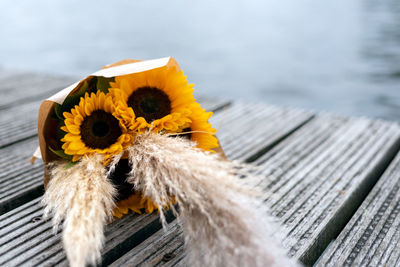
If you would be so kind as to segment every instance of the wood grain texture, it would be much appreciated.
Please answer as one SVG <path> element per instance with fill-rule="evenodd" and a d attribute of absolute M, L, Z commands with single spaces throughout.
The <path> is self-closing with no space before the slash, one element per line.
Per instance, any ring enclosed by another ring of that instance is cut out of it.
<path fill-rule="evenodd" d="M 16 105 L 20 106 L 26 103 L 32 102 L 34 100 L 40 100 L 48 97 L 73 83 L 75 79 L 71 77 L 64 77 L 32 73 L 18 72 L 20 73 L 3 71 L 0 70 L 0 115 L 2 110 Z"/>
<path fill-rule="evenodd" d="M 60 234 L 52 235 L 50 223 L 39 219 L 42 213 L 41 209 L 38 205 L 38 198 L 22 206 L 0 216 L 0 235 L 7 237 L 0 244 L 0 262 L 12 266 L 20 266 L 25 264 L 42 265 L 50 265 L 55 264 L 66 265 L 65 255 L 60 242 Z M 106 234 L 107 238 L 103 259 L 105 265 L 114 261 L 159 230 L 161 226 L 156 215 L 147 215 L 137 216 L 129 215 L 109 226 Z M 230 146 L 226 138 L 233 136 L 223 131 L 234 133 L 238 144 L 247 142 L 252 139 L 252 135 L 257 136 L 262 136 L 261 131 L 278 133 L 277 124 L 268 124 L 269 128 L 257 128 L 249 133 L 246 127 L 240 127 L 240 123 L 247 123 L 248 114 L 243 112 L 249 108 L 243 104 L 229 106 L 215 115 L 215 120 L 219 120 L 223 117 L 236 116 L 234 123 L 226 124 L 220 132 L 220 141 L 228 146 L 225 149 L 227 156 L 233 159 L 251 157 L 261 149 L 276 141 L 276 135 L 266 135 L 259 141 L 261 146 L 254 150 L 247 149 L 247 156 L 235 145 Z M 275 116 L 280 116 L 282 136 L 293 130 L 310 117 L 305 111 L 302 119 L 292 119 L 299 117 L 291 115 L 289 109 L 285 112 L 277 112 L 278 108 L 273 108 Z M 269 115 L 269 110 L 265 105 L 259 113 L 266 118 L 277 121 L 273 115 Z M 229 126 L 235 127 L 235 131 L 231 131 Z M 302 112 L 292 111 L 297 114 Z"/>
<path fill-rule="evenodd" d="M 285 236 L 284 243 L 290 250 L 290 254 L 309 265 L 314 263 L 332 239 L 336 237 L 354 213 L 357 208 L 379 178 L 391 160 L 399 149 L 400 143 L 400 127 L 396 124 L 361 118 L 345 118 L 322 114 L 317 117 L 256 161 L 262 169 L 262 174 L 268 177 L 261 184 L 265 191 L 265 203 L 270 207 L 272 214 L 276 216 L 284 226 L 281 233 Z"/>
<path fill-rule="evenodd" d="M 184 258 L 184 248 L 182 231 L 176 220 L 169 224 L 166 230 L 161 229 L 146 240 L 134 248 L 126 254 L 111 264 L 110 267 L 123 266 L 163 266 L 167 265 L 174 266 Z"/>
<path fill-rule="evenodd" d="M 43 165 L 39 159 L 32 165 L 29 160 L 33 152 L 39 144 L 35 137 L 0 150 L 0 215 L 43 194 Z"/>
<path fill-rule="evenodd" d="M 3 148 L 24 140 L 37 136 L 37 122 L 38 112 L 40 105 L 41 101 L 33 101 L 35 102 L 26 103 L 22 105 L 16 106 L 11 107 L 5 110 L 0 111 L 1 116 L 0 125 L 0 148 Z"/>
<path fill-rule="evenodd" d="M 320 259 L 317 266 L 400 266 L 400 158 L 400 152 L 389 167 L 344 229 L 338 237 Z"/>
<path fill-rule="evenodd" d="M 74 78 L 21 72 L 18 73 L 2 71 L 0 75 L 0 148 L 6 147 L 23 140 L 33 137 L 37 134 L 37 120 L 38 112 L 41 101 L 74 82 Z"/>
<path fill-rule="evenodd" d="M 39 204 L 40 198 L 38 198 L 21 206 L 10 212 L 0 217 L 0 266 L 27 266 L 50 265 L 58 265 L 67 266 L 65 255 L 63 251 L 60 232 L 53 234 L 50 222 L 42 219 L 42 209 Z M 103 261 L 105 265 L 116 258 L 128 248 L 133 247 L 146 239 L 150 234 L 160 229 L 159 217 L 155 214 L 133 215 L 131 214 L 126 216 L 122 219 L 114 222 L 107 227 L 106 232 L 106 243 Z M 173 216 L 169 215 L 168 219 L 171 220 Z"/>
<path fill-rule="evenodd" d="M 254 160 L 271 148 L 294 131 L 306 123 L 313 117 L 312 113 L 297 109 L 271 106 L 271 105 L 248 103 L 234 102 L 230 108 L 221 110 L 217 115 L 211 118 L 212 125 L 218 130 L 217 134 L 220 139 L 222 147 L 229 152 L 231 160 L 237 160 L 249 162 Z"/>

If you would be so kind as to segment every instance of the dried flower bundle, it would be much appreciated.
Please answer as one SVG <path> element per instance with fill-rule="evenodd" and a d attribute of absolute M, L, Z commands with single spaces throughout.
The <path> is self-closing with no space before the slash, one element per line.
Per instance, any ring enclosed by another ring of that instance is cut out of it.
<path fill-rule="evenodd" d="M 193 96 L 193 85 L 189 84 L 176 62 L 171 58 L 145 62 L 126 61 L 99 72 L 66 89 L 42 104 L 39 116 L 39 137 L 43 159 L 47 165 L 45 176 L 46 191 L 42 203 L 46 206 L 45 213 L 53 215 L 53 224 L 55 228 L 63 221 L 63 241 L 71 266 L 99 263 L 104 238 L 103 227 L 112 217 L 119 218 L 130 211 L 138 213 L 158 211 L 164 227 L 166 223 L 164 215 L 165 209 L 172 209 L 183 227 L 189 257 L 192 265 L 267 266 L 285 266 L 293 264 L 270 238 L 270 223 L 266 214 L 257 210 L 260 204 L 255 195 L 235 174 L 237 166 L 216 152 L 221 151 L 215 132 L 208 120 L 212 114 L 202 109 Z"/>

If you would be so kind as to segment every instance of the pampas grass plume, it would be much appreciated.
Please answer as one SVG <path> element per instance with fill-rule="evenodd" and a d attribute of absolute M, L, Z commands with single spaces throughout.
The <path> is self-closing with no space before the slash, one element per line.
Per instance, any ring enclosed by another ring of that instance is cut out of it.
<path fill-rule="evenodd" d="M 273 229 L 270 218 L 264 213 L 259 210 L 260 204 L 253 190 L 248 188 L 234 173 L 240 169 L 234 163 L 221 159 L 218 155 L 205 152 L 195 147 L 194 143 L 182 138 L 173 138 L 162 135 L 148 133 L 137 136 L 134 144 L 128 149 L 130 162 L 132 169 L 127 181 L 133 184 L 137 190 L 141 190 L 145 196 L 150 197 L 158 207 L 162 224 L 166 224 L 163 208 L 169 203 L 172 195 L 176 199 L 179 209 L 175 212 L 179 221 L 182 225 L 188 254 L 189 266 L 291 266 L 296 265 L 295 261 L 288 258 L 285 251 L 271 238 Z"/>
<path fill-rule="evenodd" d="M 104 159 L 99 155 L 95 155 L 88 157 L 84 157 L 81 161 L 69 168 L 66 168 L 66 163 L 62 162 L 53 163 L 48 166 L 50 170 L 51 178 L 47 186 L 42 202 L 45 207 L 44 216 L 52 215 L 52 220 L 55 232 L 63 220 L 63 240 L 64 246 L 69 262 L 72 267 L 83 267 L 88 263 L 93 265 L 99 262 L 101 256 L 100 252 L 104 241 L 104 235 L 103 230 L 104 226 L 112 217 L 112 211 L 114 207 L 114 198 L 116 191 L 112 184 L 106 177 L 105 168 L 102 163 Z"/>

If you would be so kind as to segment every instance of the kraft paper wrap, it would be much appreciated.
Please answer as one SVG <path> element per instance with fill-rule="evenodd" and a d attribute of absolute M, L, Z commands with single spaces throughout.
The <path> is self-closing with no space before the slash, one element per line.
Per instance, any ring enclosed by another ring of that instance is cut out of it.
<path fill-rule="evenodd" d="M 38 148 L 34 154 L 32 159 L 41 157 L 45 165 L 50 162 L 59 159 L 54 153 L 49 150 L 49 146 L 55 148 L 58 143 L 56 136 L 59 125 L 58 125 L 56 120 L 50 116 L 54 110 L 56 103 L 62 104 L 67 96 L 76 92 L 82 86 L 84 82 L 89 80 L 94 77 L 103 77 L 108 78 L 142 72 L 157 68 L 166 67 L 175 67 L 179 71 L 181 70 L 177 62 L 171 57 L 163 58 L 143 61 L 130 59 L 120 61 L 116 63 L 105 66 L 103 69 L 94 73 L 64 89 L 42 102 L 39 110 L 38 121 L 38 133 L 40 153 Z M 46 166 L 44 169 L 44 186 L 46 187 L 50 177 Z M 220 146 L 215 150 L 224 158 L 226 158 L 222 148 Z"/>

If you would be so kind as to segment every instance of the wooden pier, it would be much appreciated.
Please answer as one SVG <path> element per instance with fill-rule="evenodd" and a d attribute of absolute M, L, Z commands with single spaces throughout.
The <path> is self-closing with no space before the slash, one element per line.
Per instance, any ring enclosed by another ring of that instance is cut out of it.
<path fill-rule="evenodd" d="M 297 109 L 241 102 L 232 102 L 207 98 L 198 98 L 206 109 L 216 111 L 211 121 L 218 130 L 218 136 L 228 158 L 257 165 L 259 172 L 264 179 L 260 180 L 266 205 L 281 224 L 282 242 L 288 249 L 289 255 L 300 260 L 306 265 L 329 266 L 400 266 L 400 124 L 367 118 L 353 118 L 324 113 L 315 113 Z M 42 219 L 42 209 L 39 204 L 43 191 L 43 166 L 40 160 L 31 166 L 29 159 L 38 144 L 36 133 L 37 111 L 42 100 L 75 81 L 71 78 L 29 73 L 0 71 L 0 266 L 39 266 L 68 265 L 63 251 L 60 233 L 54 234 L 50 222 Z M 181 230 L 172 216 L 167 231 L 162 230 L 157 214 L 130 215 L 107 226 L 102 265 L 116 266 L 181 266 L 186 264 Z"/>

